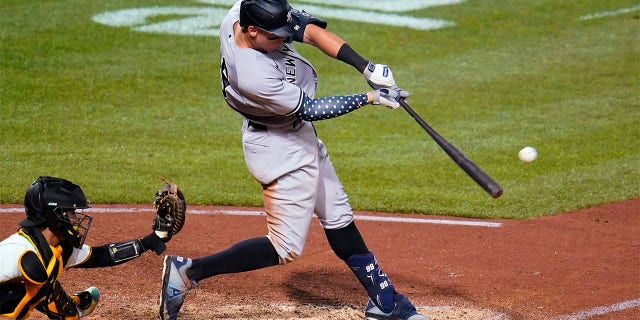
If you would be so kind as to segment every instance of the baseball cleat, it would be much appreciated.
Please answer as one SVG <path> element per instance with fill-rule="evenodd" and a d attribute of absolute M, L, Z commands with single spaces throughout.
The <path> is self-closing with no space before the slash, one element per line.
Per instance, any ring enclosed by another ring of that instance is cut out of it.
<path fill-rule="evenodd" d="M 178 256 L 165 256 L 164 263 L 162 281 L 162 287 L 160 297 L 160 308 L 159 315 L 161 320 L 176 320 L 187 294 L 190 290 L 196 287 L 197 282 L 188 278 L 186 271 L 191 267 L 192 263 L 191 259 Z"/>
<path fill-rule="evenodd" d="M 382 311 L 370 300 L 365 309 L 365 317 L 369 320 L 430 320 L 429 318 L 423 315 L 419 314 L 413 304 L 403 294 L 396 294 L 395 299 L 396 305 L 393 311 L 389 313 L 385 313 Z"/>
<path fill-rule="evenodd" d="M 80 317 L 85 317 L 92 313 L 95 309 L 99 301 L 100 294 L 98 289 L 94 286 L 93 286 L 86 289 L 71 296 L 71 298 L 77 306 L 78 313 Z"/>

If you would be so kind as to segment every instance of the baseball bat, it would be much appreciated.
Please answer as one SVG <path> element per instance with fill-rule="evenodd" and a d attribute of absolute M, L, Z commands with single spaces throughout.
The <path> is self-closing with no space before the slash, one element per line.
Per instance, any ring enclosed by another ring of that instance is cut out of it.
<path fill-rule="evenodd" d="M 404 99 L 400 99 L 400 104 L 429 135 L 449 156 L 458 166 L 462 169 L 479 185 L 490 195 L 494 198 L 500 197 L 504 190 L 490 177 L 473 162 L 469 159 L 423 120 L 408 104 Z"/>

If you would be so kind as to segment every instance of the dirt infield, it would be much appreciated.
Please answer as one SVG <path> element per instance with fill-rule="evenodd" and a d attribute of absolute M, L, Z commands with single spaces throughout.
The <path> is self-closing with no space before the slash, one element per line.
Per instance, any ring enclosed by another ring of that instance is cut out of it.
<path fill-rule="evenodd" d="M 434 319 L 640 319 L 640 198 L 578 211 L 525 221 L 452 219 L 448 217 L 357 212 L 357 224 L 371 249 L 398 289 L 410 297 L 420 310 Z M 246 273 L 225 275 L 204 280 L 187 298 L 180 319 L 364 319 L 362 309 L 366 301 L 365 293 L 344 263 L 334 256 L 318 224 L 313 222 L 303 257 L 294 263 Z M 115 267 L 89 270 L 77 269 L 67 270 L 61 280 L 69 293 L 95 284 L 101 290 L 102 300 L 92 319 L 156 319 L 163 256 L 146 253 L 140 259 Z M 266 231 L 264 216 L 254 213 L 260 208 L 190 207 L 187 223 L 182 232 L 171 241 L 165 254 L 199 257 L 223 249 L 244 238 L 263 235 Z M 95 245 L 142 236 L 148 231 L 154 214 L 149 206 L 125 205 L 96 205 L 88 212 L 95 217 L 87 243 Z M 1 239 L 14 232 L 23 215 L 19 206 L 0 206 Z M 485 226 L 475 222 L 491 222 Z"/>

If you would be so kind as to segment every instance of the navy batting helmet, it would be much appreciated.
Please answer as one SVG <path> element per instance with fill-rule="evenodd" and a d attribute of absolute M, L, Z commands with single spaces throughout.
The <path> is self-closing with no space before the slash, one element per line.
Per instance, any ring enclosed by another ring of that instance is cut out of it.
<path fill-rule="evenodd" d="M 292 8 L 286 0 L 243 0 L 240 9 L 240 27 L 246 27 L 251 25 L 280 37 L 287 38 L 293 34 L 293 26 L 289 23 L 291 19 L 290 11 Z"/>
<path fill-rule="evenodd" d="M 65 179 L 46 176 L 41 176 L 30 185 L 27 190 L 25 195 L 24 202 L 26 214 L 26 218 L 19 224 L 24 227 L 47 227 L 58 236 L 64 239 L 70 244 L 76 247 L 81 247 L 91 224 L 92 217 L 75 211 L 75 210 L 90 208 L 89 204 L 81 188 L 77 185 Z"/>

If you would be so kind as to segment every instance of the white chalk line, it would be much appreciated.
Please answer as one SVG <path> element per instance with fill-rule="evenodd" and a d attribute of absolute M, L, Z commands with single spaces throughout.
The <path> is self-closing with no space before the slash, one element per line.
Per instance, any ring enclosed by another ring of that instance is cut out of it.
<path fill-rule="evenodd" d="M 550 319 L 552 320 L 573 320 L 584 319 L 589 318 L 594 316 L 603 315 L 613 312 L 622 311 L 628 309 L 640 307 L 640 298 L 638 299 L 625 301 L 607 306 L 602 306 L 593 308 L 589 310 L 581 311 L 572 314 L 566 315 L 561 316 Z"/>
<path fill-rule="evenodd" d="M 392 222 L 405 223 L 449 225 L 495 228 L 503 226 L 501 222 L 495 222 L 468 220 L 438 219 L 399 217 L 388 217 L 364 215 L 356 215 L 354 215 L 354 220 Z M 188 210 L 188 214 L 216 214 L 248 216 L 256 216 L 265 215 L 264 211 L 256 210 L 224 210 L 220 209 L 206 210 L 197 210 Z M 109 208 L 93 207 L 87 210 L 87 213 L 95 212 L 100 213 L 124 213 L 147 212 L 154 212 L 155 210 L 151 208 Z M 0 213 L 9 213 L 24 212 L 24 208 L 0 208 Z"/>
<path fill-rule="evenodd" d="M 617 9 L 618 10 L 607 11 L 591 14 L 582 16 L 578 19 L 583 20 L 588 20 L 607 17 L 619 15 L 636 11 L 640 10 L 640 5 L 632 7 Z"/>

